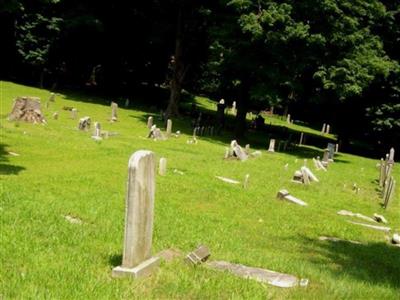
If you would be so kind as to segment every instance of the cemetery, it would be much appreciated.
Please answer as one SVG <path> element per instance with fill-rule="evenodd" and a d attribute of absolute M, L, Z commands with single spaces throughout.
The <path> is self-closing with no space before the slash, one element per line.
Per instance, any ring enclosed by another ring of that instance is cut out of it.
<path fill-rule="evenodd" d="M 254 132 L 248 134 L 247 144 L 233 139 L 229 130 L 215 135 L 194 133 L 188 117 L 175 118 L 162 121 L 159 111 L 135 108 L 132 101 L 128 109 L 118 100 L 78 97 L 60 93 L 52 95 L 46 90 L 3 81 L 1 128 L 1 259 L 2 297 L 9 298 L 43 297 L 58 298 L 276 298 L 324 298 L 328 292 L 335 298 L 362 298 L 377 297 L 396 299 L 400 288 L 400 197 L 396 180 L 400 176 L 395 149 L 383 149 L 382 160 L 341 153 L 335 144 L 334 136 L 327 137 L 325 149 L 306 144 L 302 133 L 326 136 L 326 132 L 288 123 L 278 115 L 267 116 L 265 121 L 295 127 L 302 140 L 292 149 L 279 149 L 274 136 L 264 136 Z M 17 120 L 15 111 L 24 111 L 19 99 L 34 99 L 35 105 L 19 115 L 24 116 L 33 111 L 36 118 Z M 218 112 L 211 100 L 199 97 L 194 100 L 204 114 Z M 39 105 L 42 100 L 51 96 L 54 100 L 49 107 Z"/>
<path fill-rule="evenodd" d="M 4 0 L 0 6 L 2 64 L 0 68 L 0 299 L 363 299 L 400 299 L 400 2 L 384 0 L 314 0 L 124 1 L 54 0 L 48 1 Z"/>

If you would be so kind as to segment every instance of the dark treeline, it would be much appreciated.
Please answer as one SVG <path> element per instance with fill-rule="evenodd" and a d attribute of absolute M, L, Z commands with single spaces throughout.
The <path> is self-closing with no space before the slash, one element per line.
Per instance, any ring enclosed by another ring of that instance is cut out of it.
<path fill-rule="evenodd" d="M 400 148 L 400 2 L 387 0 L 306 0 L 302 1 L 236 0 L 226 1 L 200 0 L 196 1 L 172 0 L 127 1 L 119 0 L 106 2 L 90 0 L 0 0 L 0 22 L 2 33 L 2 59 L 1 76 L 5 79 L 34 83 L 52 89 L 70 87 L 90 87 L 109 93 L 116 91 L 121 95 L 129 95 L 145 81 L 150 86 L 159 85 L 170 89 L 166 111 L 169 116 L 177 115 L 182 90 L 207 95 L 215 99 L 224 98 L 230 103 L 235 100 L 238 108 L 235 129 L 237 137 L 244 136 L 246 111 L 272 108 L 284 114 L 288 112 L 296 119 L 306 121 L 320 129 L 321 123 L 329 123 L 345 148 L 351 145 L 352 141 L 364 141 L 370 150 L 379 149 L 379 156 L 391 146 Z"/>

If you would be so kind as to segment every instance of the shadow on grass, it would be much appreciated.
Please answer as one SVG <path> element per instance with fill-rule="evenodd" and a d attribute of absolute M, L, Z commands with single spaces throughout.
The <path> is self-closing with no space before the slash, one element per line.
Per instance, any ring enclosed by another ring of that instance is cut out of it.
<path fill-rule="evenodd" d="M 355 244 L 348 242 L 316 241 L 312 239 L 304 237 L 304 242 L 307 248 L 308 253 L 318 253 L 311 258 L 311 262 L 322 266 L 327 270 L 339 277 L 344 275 L 353 277 L 358 280 L 372 284 L 387 284 L 397 289 L 400 288 L 400 248 L 382 242 L 378 243 L 376 242 L 365 244 Z"/>
<path fill-rule="evenodd" d="M 122 263 L 122 255 L 118 254 L 114 254 L 109 257 L 108 262 L 112 267 L 116 267 L 121 265 Z"/>
<path fill-rule="evenodd" d="M 8 164 L 9 160 L 8 157 L 10 156 L 9 152 L 4 149 L 9 145 L 1 144 L 0 145 L 0 175 L 15 175 L 19 173 L 21 171 L 26 169 L 24 167 L 12 165 Z"/>

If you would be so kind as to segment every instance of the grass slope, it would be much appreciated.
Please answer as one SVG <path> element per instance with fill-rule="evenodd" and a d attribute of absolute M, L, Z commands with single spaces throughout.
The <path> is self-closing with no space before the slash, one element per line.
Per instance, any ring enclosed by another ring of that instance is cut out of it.
<path fill-rule="evenodd" d="M 400 249 L 387 244 L 383 233 L 348 223 L 351 218 L 336 215 L 337 210 L 345 209 L 371 216 L 375 212 L 385 215 L 393 229 L 400 230 L 400 201 L 398 188 L 391 207 L 386 211 L 381 208 L 377 187 L 378 172 L 375 160 L 340 153 L 327 172 L 315 172 L 321 182 L 307 186 L 290 183 L 293 172 L 302 165 L 303 160 L 323 151 L 312 147 L 302 147 L 297 152 L 269 154 L 262 148 L 262 157 L 243 162 L 222 160 L 229 136 L 201 139 L 197 145 L 186 144 L 188 135 L 156 142 L 145 138 L 148 112 L 122 108 L 118 110 L 119 122 L 111 124 L 107 121 L 111 113 L 109 105 L 96 99 L 73 97 L 62 95 L 44 111 L 48 121 L 47 126 L 8 122 L 6 118 L 15 97 L 21 95 L 38 96 L 47 101 L 50 92 L 8 82 L 1 82 L 0 199 L 1 237 L 0 298 L 108 299 L 115 298 L 264 299 L 398 299 L 400 291 Z M 168 172 L 166 177 L 157 176 L 153 247 L 154 253 L 172 247 L 188 252 L 200 244 L 209 245 L 213 259 L 224 260 L 288 273 L 311 280 L 307 288 L 282 289 L 199 267 L 194 269 L 178 261 L 163 264 L 155 275 L 143 280 L 113 279 L 110 270 L 121 261 L 124 221 L 124 203 L 128 160 L 131 154 L 140 149 L 153 150 L 158 158 L 168 158 Z M 91 132 L 78 132 L 76 120 L 71 120 L 69 112 L 60 109 L 64 106 L 78 107 L 80 117 L 87 115 L 101 123 L 104 130 L 115 131 L 119 134 L 97 143 L 90 138 Z M 286 188 L 294 195 L 309 203 L 307 208 L 276 200 L 275 195 L 280 188 Z M 249 190 L 217 180 L 215 174 L 243 181 L 245 174 L 250 174 Z M 362 245 L 318 241 L 321 235 L 361 241 Z M 173 129 L 190 133 L 189 120 L 174 120 Z M 82 225 L 66 222 L 65 214 L 82 219 Z M 358 195 L 351 190 L 354 182 L 362 189 Z M 52 120 L 53 111 L 59 111 L 59 120 Z M 399 179 L 399 168 L 395 167 L 394 174 Z M 11 157 L 10 151 L 21 155 Z M 174 168 L 185 174 L 173 173 Z M 288 162 L 288 170 L 283 169 Z"/>

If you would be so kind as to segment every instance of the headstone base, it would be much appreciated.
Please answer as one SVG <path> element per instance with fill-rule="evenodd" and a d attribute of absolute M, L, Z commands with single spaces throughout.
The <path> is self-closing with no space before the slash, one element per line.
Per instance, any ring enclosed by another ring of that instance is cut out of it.
<path fill-rule="evenodd" d="M 131 268 L 126 268 L 122 266 L 118 266 L 113 269 L 112 272 L 112 276 L 115 277 L 124 277 L 139 278 L 148 276 L 152 274 L 155 269 L 159 266 L 160 262 L 160 258 L 158 257 L 151 257 L 151 258 L 145 261 L 144 261 L 135 267 Z"/>

